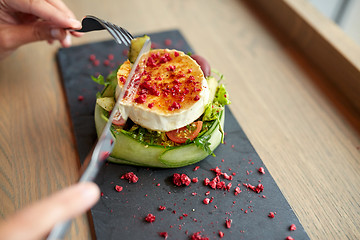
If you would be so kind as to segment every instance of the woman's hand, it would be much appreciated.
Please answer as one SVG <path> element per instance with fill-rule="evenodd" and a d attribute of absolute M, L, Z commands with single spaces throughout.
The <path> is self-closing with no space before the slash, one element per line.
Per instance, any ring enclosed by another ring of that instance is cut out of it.
<path fill-rule="evenodd" d="M 13 51 L 24 44 L 36 41 L 45 40 L 51 43 L 55 40 L 59 40 L 63 47 L 67 47 L 71 45 L 71 37 L 68 29 L 81 29 L 81 23 L 75 19 L 75 16 L 61 0 L 0 0 L 0 59 L 5 56 L 9 55 Z M 80 36 L 81 34 L 74 32 L 70 33 L 75 36 Z"/>
<path fill-rule="evenodd" d="M 20 211 L 6 220 L 0 223 L 0 238 L 10 240 L 18 240 L 28 239 L 28 240 L 44 238 L 57 223 L 60 223 L 79 215 L 91 208 L 98 200 L 100 196 L 100 190 L 96 184 L 88 182 L 89 183 L 79 183 L 63 190 Z"/>

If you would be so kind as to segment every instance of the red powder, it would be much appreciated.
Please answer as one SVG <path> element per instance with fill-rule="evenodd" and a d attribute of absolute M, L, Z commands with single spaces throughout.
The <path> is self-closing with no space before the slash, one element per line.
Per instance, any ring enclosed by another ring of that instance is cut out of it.
<path fill-rule="evenodd" d="M 264 186 L 262 184 L 258 184 L 256 187 L 250 184 L 243 183 L 243 186 L 247 187 L 247 188 L 252 190 L 257 193 L 259 193 L 263 191 L 264 190 Z"/>
<path fill-rule="evenodd" d="M 172 40 L 170 39 L 165 39 L 164 43 L 166 47 L 167 46 L 170 46 L 172 44 Z"/>
<path fill-rule="evenodd" d="M 191 240 L 209 240 L 209 238 L 205 237 L 204 238 L 201 234 L 201 232 L 197 232 L 195 233 L 191 236 Z"/>
<path fill-rule="evenodd" d="M 92 62 L 94 66 L 99 66 L 100 62 L 100 61 L 96 59 Z"/>
<path fill-rule="evenodd" d="M 113 54 L 109 54 L 108 56 L 108 60 L 113 60 L 114 59 L 114 55 Z"/>
<path fill-rule="evenodd" d="M 233 219 L 227 219 L 225 222 L 225 224 L 227 228 L 231 228 L 232 220 Z"/>
<path fill-rule="evenodd" d="M 274 218 L 275 216 L 273 212 L 270 212 L 268 216 L 270 218 Z"/>
<path fill-rule="evenodd" d="M 127 173 L 122 176 L 121 175 L 121 179 L 125 179 L 129 181 L 129 183 L 136 183 L 138 181 L 138 177 L 132 172 L 129 172 Z"/>
<path fill-rule="evenodd" d="M 145 217 L 145 221 L 149 222 L 150 223 L 154 222 L 156 217 L 152 214 L 150 213 Z"/>
<path fill-rule="evenodd" d="M 85 98 L 81 95 L 78 96 L 78 101 L 83 101 L 84 99 Z"/>
<path fill-rule="evenodd" d="M 123 189 L 123 187 L 118 185 L 117 186 L 116 184 L 115 189 L 117 192 L 121 192 Z"/>
<path fill-rule="evenodd" d="M 264 174 L 265 174 L 265 171 L 263 167 L 260 167 L 258 170 L 259 173 Z"/>
<path fill-rule="evenodd" d="M 289 229 L 291 230 L 289 231 L 295 231 L 296 229 L 296 228 L 295 224 L 291 224 Z"/>
<path fill-rule="evenodd" d="M 92 53 L 89 57 L 89 60 L 92 61 L 96 60 L 96 56 L 93 54 Z"/>
<path fill-rule="evenodd" d="M 239 187 L 236 187 L 234 191 L 234 195 L 239 195 L 237 194 L 241 193 L 241 191 Z"/>
<path fill-rule="evenodd" d="M 173 183 L 178 186 L 182 186 L 183 185 L 187 186 L 191 183 L 191 179 L 185 174 L 180 174 L 176 173 L 174 174 L 173 175 Z"/>
<path fill-rule="evenodd" d="M 210 199 L 209 198 L 205 198 L 203 201 L 204 204 L 208 205 L 210 203 Z"/>
<path fill-rule="evenodd" d="M 169 238 L 168 237 L 168 233 L 166 232 L 160 232 L 159 235 L 165 239 Z"/>

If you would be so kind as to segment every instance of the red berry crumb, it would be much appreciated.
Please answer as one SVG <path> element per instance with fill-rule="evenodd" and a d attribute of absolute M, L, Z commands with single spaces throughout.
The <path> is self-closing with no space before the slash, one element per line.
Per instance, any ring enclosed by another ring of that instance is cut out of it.
<path fill-rule="evenodd" d="M 227 219 L 225 222 L 227 228 L 231 228 L 232 220 L 233 219 Z"/>
<path fill-rule="evenodd" d="M 167 46 L 170 46 L 172 43 L 171 39 L 165 39 L 164 43 L 166 47 Z"/>
<path fill-rule="evenodd" d="M 109 54 L 108 56 L 108 60 L 113 60 L 114 59 L 114 55 L 113 54 Z"/>
<path fill-rule="evenodd" d="M 129 183 L 136 183 L 138 181 L 138 177 L 132 172 L 129 172 L 127 173 L 122 176 L 121 175 L 121 179 L 125 179 L 129 181 Z"/>
<path fill-rule="evenodd" d="M 198 181 L 198 177 L 196 177 L 192 179 L 193 184 L 194 183 L 197 183 Z"/>
<path fill-rule="evenodd" d="M 93 62 L 94 67 L 95 66 L 99 66 L 100 62 L 99 60 L 95 59 Z"/>
<path fill-rule="evenodd" d="M 160 211 L 161 209 L 161 211 L 166 209 L 166 207 L 165 206 L 161 206 L 160 204 L 159 209 Z"/>
<path fill-rule="evenodd" d="M 145 217 L 145 221 L 149 222 L 150 223 L 154 222 L 156 217 L 152 214 L 150 213 Z"/>
<path fill-rule="evenodd" d="M 176 173 L 174 174 L 173 175 L 173 183 L 178 186 L 182 186 L 183 185 L 187 186 L 191 183 L 191 179 L 185 174 L 182 174 Z"/>
<path fill-rule="evenodd" d="M 191 236 L 191 240 L 209 240 L 209 238 L 205 237 L 204 238 L 201 234 L 201 232 L 197 232 L 195 233 Z"/>
<path fill-rule="evenodd" d="M 286 236 L 286 240 L 293 240 L 295 239 L 290 236 L 288 236 L 287 238 Z"/>
<path fill-rule="evenodd" d="M 295 224 L 291 224 L 289 229 L 291 230 L 289 231 L 295 231 L 296 229 L 296 228 Z"/>
<path fill-rule="evenodd" d="M 239 187 L 236 187 L 234 191 L 234 195 L 239 195 L 237 194 L 241 193 L 241 191 Z"/>
<path fill-rule="evenodd" d="M 196 166 L 193 170 L 193 171 L 197 171 L 200 167 L 201 166 Z"/>
<path fill-rule="evenodd" d="M 168 233 L 166 232 L 160 232 L 159 235 L 165 239 L 169 238 L 168 237 Z"/>
<path fill-rule="evenodd" d="M 210 199 L 209 198 L 205 198 L 203 201 L 204 204 L 208 205 L 210 203 Z"/>
<path fill-rule="evenodd" d="M 117 186 L 116 184 L 115 189 L 117 192 L 121 192 L 123 189 L 123 187 L 118 185 Z"/>
<path fill-rule="evenodd" d="M 270 218 L 274 218 L 275 216 L 273 212 L 270 212 L 268 216 Z"/>
<path fill-rule="evenodd" d="M 223 232 L 219 230 L 219 237 L 222 238 L 224 237 L 224 233 Z"/>
<path fill-rule="evenodd" d="M 264 174 L 265 174 L 265 171 L 263 167 L 260 167 L 258 170 L 259 173 Z"/>
<path fill-rule="evenodd" d="M 96 58 L 97 57 L 93 54 L 91 54 L 89 58 L 90 61 L 94 61 Z"/>

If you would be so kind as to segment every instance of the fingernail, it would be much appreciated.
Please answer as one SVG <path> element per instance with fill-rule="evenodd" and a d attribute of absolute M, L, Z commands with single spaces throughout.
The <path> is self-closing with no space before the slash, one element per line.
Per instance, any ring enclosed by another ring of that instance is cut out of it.
<path fill-rule="evenodd" d="M 61 33 L 60 29 L 55 28 L 50 30 L 50 35 L 51 35 L 53 39 L 60 39 L 61 37 Z"/>
<path fill-rule="evenodd" d="M 80 29 L 82 25 L 81 26 L 81 22 L 75 19 L 71 18 L 69 19 L 71 23 L 71 27 L 74 29 Z"/>
<path fill-rule="evenodd" d="M 72 41 L 71 40 L 71 35 L 69 34 L 67 34 L 63 42 L 65 46 L 66 47 L 72 46 L 71 45 Z"/>

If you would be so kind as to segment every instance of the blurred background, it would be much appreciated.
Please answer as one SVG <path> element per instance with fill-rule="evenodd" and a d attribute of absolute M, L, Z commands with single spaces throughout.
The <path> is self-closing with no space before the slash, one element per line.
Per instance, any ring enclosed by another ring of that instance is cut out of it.
<path fill-rule="evenodd" d="M 311 4 L 312 4 L 323 14 L 332 20 L 340 26 L 344 31 L 346 33 L 360 46 L 360 0 L 309 0 Z"/>

